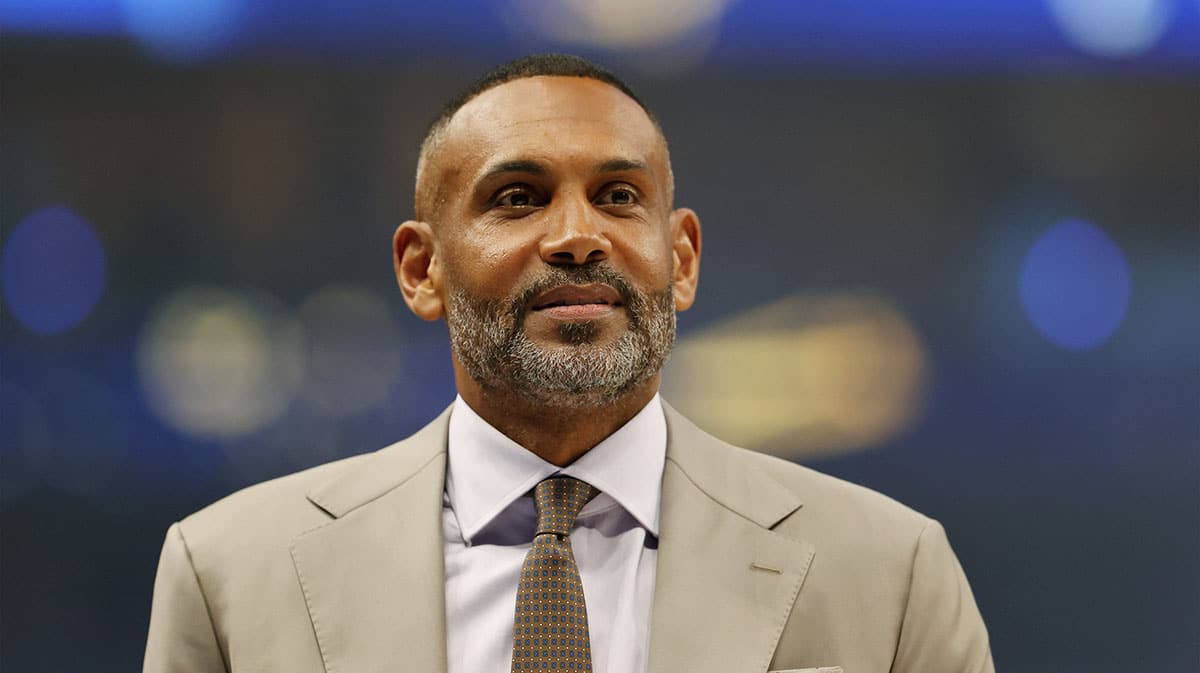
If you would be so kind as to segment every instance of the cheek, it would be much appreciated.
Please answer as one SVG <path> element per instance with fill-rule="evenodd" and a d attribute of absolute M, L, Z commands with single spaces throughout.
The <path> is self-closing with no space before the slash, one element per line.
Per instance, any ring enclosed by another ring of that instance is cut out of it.
<path fill-rule="evenodd" d="M 628 273 L 635 277 L 640 283 L 650 289 L 658 290 L 666 287 L 671 281 L 674 271 L 674 251 L 670 241 L 663 237 L 655 237 L 651 239 L 646 238 L 636 241 L 631 241 L 621 248 L 621 255 Z"/>
<path fill-rule="evenodd" d="M 447 285 L 451 288 L 463 288 L 476 295 L 496 297 L 507 296 L 524 271 L 529 262 L 529 243 L 517 240 L 500 232 L 481 231 L 461 234 L 446 246 L 446 266 Z"/>

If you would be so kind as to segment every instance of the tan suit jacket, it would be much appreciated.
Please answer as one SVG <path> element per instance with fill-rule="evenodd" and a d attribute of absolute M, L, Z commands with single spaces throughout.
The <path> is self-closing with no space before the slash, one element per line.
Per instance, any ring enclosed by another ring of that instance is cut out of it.
<path fill-rule="evenodd" d="M 653 602 L 649 670 L 653 673 L 763 673 L 769 670 L 843 669 L 844 673 L 993 673 L 987 635 L 966 580 L 939 524 L 877 493 L 782 460 L 733 447 L 709 436 L 667 406 L 668 444 L 663 481 L 657 580 Z M 441 672 L 446 670 L 442 509 L 448 412 L 416 434 L 390 447 L 248 488 L 180 521 L 169 529 L 157 573 L 144 673 L 286 672 L 323 673 Z"/>

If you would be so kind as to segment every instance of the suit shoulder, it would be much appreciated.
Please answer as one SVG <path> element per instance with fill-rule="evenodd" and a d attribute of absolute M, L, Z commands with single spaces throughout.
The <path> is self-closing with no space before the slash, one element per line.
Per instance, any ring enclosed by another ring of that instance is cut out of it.
<path fill-rule="evenodd" d="M 276 539 L 283 540 L 328 521 L 330 517 L 307 500 L 309 490 L 335 478 L 373 455 L 368 453 L 345 458 L 249 486 L 226 496 L 181 520 L 180 530 L 191 549 L 214 546 L 241 546 L 237 543 L 243 538 L 265 543 Z"/>
<path fill-rule="evenodd" d="M 781 458 L 745 449 L 733 447 L 743 455 L 743 459 L 754 463 L 759 470 L 800 498 L 803 503 L 800 514 L 802 519 L 820 522 L 828 520 L 856 524 L 869 529 L 883 529 L 914 539 L 933 520 L 923 514 L 888 496 L 869 488 Z"/>
<path fill-rule="evenodd" d="M 892 542 L 901 539 L 915 540 L 931 520 L 887 496 L 867 488 L 770 455 L 735 446 L 709 434 L 664 403 L 668 429 L 668 461 L 676 461 L 686 473 L 711 494 L 722 494 L 716 499 L 738 511 L 757 511 L 766 498 L 775 501 L 765 507 L 767 513 L 790 506 L 792 514 L 773 528 L 786 532 L 800 526 L 813 535 L 829 531 L 834 534 L 851 526 L 853 531 L 867 532 L 887 530 L 881 542 Z"/>

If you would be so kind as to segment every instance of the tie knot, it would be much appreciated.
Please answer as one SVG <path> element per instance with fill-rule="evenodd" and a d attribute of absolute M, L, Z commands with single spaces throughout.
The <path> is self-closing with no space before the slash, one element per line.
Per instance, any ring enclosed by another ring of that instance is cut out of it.
<path fill-rule="evenodd" d="M 549 478 L 537 484 L 534 490 L 535 504 L 538 517 L 536 535 L 551 533 L 564 536 L 569 534 L 581 509 L 589 501 L 599 493 L 597 489 L 583 481 L 569 477 L 561 476 Z"/>

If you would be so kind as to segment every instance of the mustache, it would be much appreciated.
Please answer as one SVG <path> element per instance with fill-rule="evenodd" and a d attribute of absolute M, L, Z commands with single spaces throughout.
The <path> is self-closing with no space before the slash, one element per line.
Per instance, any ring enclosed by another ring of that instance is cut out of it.
<path fill-rule="evenodd" d="M 514 320 L 514 328 L 520 329 L 533 301 L 540 295 L 549 290 L 565 285 L 605 284 L 615 289 L 620 296 L 631 322 L 636 324 L 644 302 L 640 292 L 629 283 L 624 276 L 604 262 L 596 262 L 588 265 L 573 267 L 552 267 L 533 281 L 510 302 L 508 312 Z"/>

